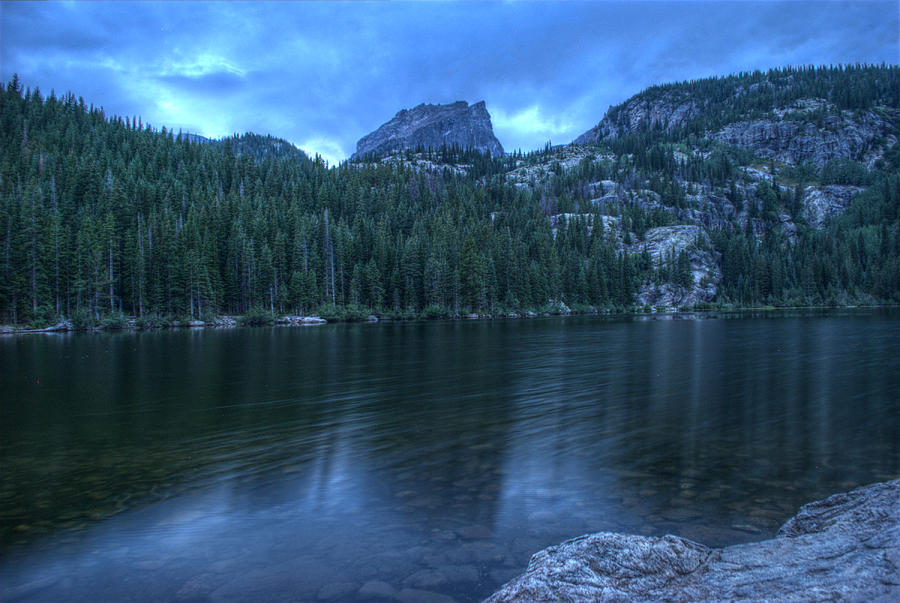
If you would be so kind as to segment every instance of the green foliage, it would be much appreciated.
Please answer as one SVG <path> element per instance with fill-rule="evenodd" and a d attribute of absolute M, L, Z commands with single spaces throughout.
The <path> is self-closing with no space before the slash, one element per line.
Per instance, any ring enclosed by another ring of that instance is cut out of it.
<path fill-rule="evenodd" d="M 124 329 L 128 327 L 128 322 L 125 316 L 120 312 L 113 312 L 103 317 L 99 322 L 100 328 L 108 330 Z"/>
<path fill-rule="evenodd" d="M 448 318 L 452 317 L 452 313 L 446 308 L 436 304 L 431 304 L 421 310 L 420 317 L 424 319 L 429 319 Z"/>
<path fill-rule="evenodd" d="M 886 153 L 880 176 L 851 161 L 829 163 L 821 172 L 824 182 L 871 185 L 842 218 L 820 233 L 802 226 L 792 247 L 779 232 L 777 219 L 784 211 L 801 220 L 801 186 L 814 177 L 806 166 L 778 171 L 791 190 L 765 184 L 747 193 L 734 186 L 751 155 L 701 136 L 720 120 L 767 111 L 797 98 L 818 97 L 848 109 L 897 104 L 897 67 L 854 67 L 829 70 L 778 70 L 647 90 L 647 96 L 674 91 L 709 99 L 706 116 L 676 132 L 649 130 L 615 140 L 608 156 L 586 156 L 573 163 L 560 148 L 496 158 L 465 149 L 418 150 L 408 156 L 447 165 L 447 169 L 419 170 L 397 163 L 345 163 L 331 168 L 278 139 L 250 134 L 206 142 L 153 129 L 129 118 L 110 117 L 71 94 L 45 97 L 11 84 L 0 92 L 0 321 L 45 326 L 67 315 L 79 329 L 122 321 L 121 315 L 136 316 L 139 329 L 166 326 L 173 315 L 185 321 L 228 314 L 269 323 L 274 315 L 318 313 L 327 319 L 363 320 L 367 315 L 441 317 L 560 308 L 551 299 L 573 308 L 629 308 L 642 282 L 652 278 L 688 285 L 690 258 L 675 256 L 656 267 L 639 254 L 624 254 L 602 219 L 619 219 L 640 238 L 651 228 L 684 223 L 694 194 L 720 186 L 739 213 L 746 209 L 756 222 L 713 229 L 712 252 L 722 254 L 722 301 L 741 303 L 855 299 L 898 300 L 898 186 L 889 169 L 900 165 L 898 146 Z M 503 174 L 515 167 L 548 165 L 549 181 L 535 189 L 513 186 Z M 549 215 L 569 213 L 552 230 Z M 612 181 L 614 190 L 597 192 L 599 181 Z M 466 164 L 468 173 L 449 167 Z M 638 243 L 626 232 L 625 244 Z"/>
<path fill-rule="evenodd" d="M 147 329 L 162 328 L 170 326 L 170 321 L 156 313 L 148 313 L 142 317 L 138 317 L 135 321 L 135 327 L 139 329 Z"/>
<path fill-rule="evenodd" d="M 779 169 L 779 175 L 783 180 L 801 185 L 811 182 L 817 181 L 819 178 L 818 172 L 814 164 L 805 162 L 795 166 L 791 165 L 787 165 Z"/>
<path fill-rule="evenodd" d="M 900 66 L 878 65 L 801 66 L 773 69 L 766 72 L 758 71 L 654 86 L 645 90 L 629 102 L 643 103 L 665 98 L 674 103 L 698 103 L 702 108 L 693 119 L 689 119 L 683 126 L 665 133 L 664 139 L 677 140 L 692 136 L 702 137 L 707 131 L 716 131 L 726 124 L 734 121 L 768 117 L 773 109 L 791 107 L 797 100 L 812 98 L 823 99 L 834 105 L 837 110 L 871 109 L 878 106 L 900 107 Z M 627 102 L 610 109 L 608 115 L 614 125 L 621 130 L 628 126 Z M 793 111 L 784 118 L 815 122 L 821 114 L 814 111 Z M 629 145 L 646 148 L 651 146 L 637 139 L 629 141 L 624 138 L 617 143 L 627 149 Z M 646 124 L 645 131 L 638 136 L 654 136 L 658 141 L 662 133 Z"/>
<path fill-rule="evenodd" d="M 821 184 L 829 184 L 848 185 L 865 186 L 871 184 L 871 177 L 868 171 L 864 165 L 858 162 L 847 159 L 833 159 L 825 164 L 822 169 L 821 180 Z"/>
<path fill-rule="evenodd" d="M 332 304 L 321 306 L 316 313 L 316 315 L 330 322 L 357 322 L 364 321 L 375 312 L 358 305 L 352 303 L 342 306 Z"/>
<path fill-rule="evenodd" d="M 846 213 L 830 223 L 827 229 L 818 231 L 805 230 L 793 246 L 787 244 L 779 233 L 771 229 L 761 240 L 743 233 L 716 232 L 713 246 L 721 251 L 723 279 L 720 285 L 720 298 L 746 306 L 762 303 L 797 306 L 889 302 L 900 303 L 900 177 L 896 175 L 886 175 L 857 197 Z"/>
<path fill-rule="evenodd" d="M 28 328 L 33 329 L 41 329 L 58 324 L 62 319 L 55 311 L 53 307 L 48 305 L 42 305 L 38 309 L 30 323 L 28 324 Z"/>
<path fill-rule="evenodd" d="M 86 308 L 79 308 L 71 316 L 71 322 L 74 330 L 84 330 L 96 327 L 98 324 L 98 320 L 92 311 Z"/>
<path fill-rule="evenodd" d="M 250 326 L 256 326 L 272 324 L 275 322 L 275 316 L 270 311 L 260 307 L 252 307 L 239 319 L 242 324 Z"/>

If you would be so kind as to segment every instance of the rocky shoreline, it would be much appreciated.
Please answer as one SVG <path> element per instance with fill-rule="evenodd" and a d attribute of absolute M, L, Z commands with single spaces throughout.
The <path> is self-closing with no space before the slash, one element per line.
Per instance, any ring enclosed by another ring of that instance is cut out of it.
<path fill-rule="evenodd" d="M 134 318 L 128 319 L 124 326 L 110 327 L 97 326 L 80 329 L 76 328 L 70 320 L 63 320 L 52 326 L 37 329 L 19 328 L 7 325 L 0 325 L 0 334 L 23 334 L 60 333 L 76 331 L 123 331 L 154 330 L 172 328 L 229 328 L 242 326 L 241 317 L 229 316 L 221 316 L 209 321 L 193 320 L 180 321 L 175 320 L 159 326 L 145 327 L 139 326 Z M 313 326 L 327 324 L 327 320 L 317 316 L 298 316 L 288 315 L 276 319 L 269 324 L 273 326 Z M 259 326 L 254 324 L 248 324 L 245 326 Z"/>
<path fill-rule="evenodd" d="M 0 325 L 0 335 L 67 333 L 76 331 L 97 332 L 156 330 L 174 328 L 230 328 L 242 326 L 314 326 L 342 322 L 398 322 L 444 320 L 480 320 L 538 318 L 569 316 L 618 316 L 646 320 L 685 320 L 719 318 L 750 313 L 769 316 L 773 313 L 832 310 L 882 309 L 896 306 L 882 304 L 876 305 L 821 306 L 776 307 L 772 306 L 756 307 L 728 307 L 713 309 L 680 309 L 672 307 L 640 306 L 625 311 L 608 308 L 578 311 L 565 307 L 551 311 L 500 312 L 493 314 L 475 314 L 403 317 L 381 316 L 373 314 L 358 318 L 324 318 L 317 316 L 282 316 L 265 323 L 245 322 L 241 316 L 220 316 L 211 321 L 191 320 L 180 321 L 174 320 L 163 325 L 149 326 L 139 326 L 135 318 L 129 318 L 124 325 L 113 327 L 94 326 L 80 329 L 75 327 L 70 320 L 63 320 L 54 325 L 43 328 L 21 328 L 10 325 Z"/>
<path fill-rule="evenodd" d="M 900 601 L 900 479 L 889 482 L 874 484 L 805 505 L 798 514 L 783 525 L 774 539 L 716 549 L 677 536 L 651 537 L 604 532 L 582 536 L 548 548 L 533 555 L 525 572 L 499 589 L 485 603 L 565 602 L 586 601 L 827 601 Z"/>

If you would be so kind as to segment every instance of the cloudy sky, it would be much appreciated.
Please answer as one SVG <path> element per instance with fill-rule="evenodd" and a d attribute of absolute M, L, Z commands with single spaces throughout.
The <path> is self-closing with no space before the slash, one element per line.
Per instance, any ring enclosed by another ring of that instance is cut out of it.
<path fill-rule="evenodd" d="M 0 2 L 0 74 L 5 83 L 16 72 L 25 86 L 41 88 L 42 93 L 71 91 L 114 115 L 140 115 L 145 123 L 217 137 L 249 131 L 283 137 L 310 152 L 318 152 L 333 163 L 352 154 L 357 140 L 391 118 L 397 111 L 423 102 L 486 101 L 497 136 L 507 150 L 540 148 L 545 142 L 566 143 L 598 122 L 607 108 L 652 84 L 786 65 L 898 61 L 900 0 L 848 2 L 365 2 L 361 3 L 301 2 L 250 3 L 228 2 L 56 2 L 36 3 Z"/>

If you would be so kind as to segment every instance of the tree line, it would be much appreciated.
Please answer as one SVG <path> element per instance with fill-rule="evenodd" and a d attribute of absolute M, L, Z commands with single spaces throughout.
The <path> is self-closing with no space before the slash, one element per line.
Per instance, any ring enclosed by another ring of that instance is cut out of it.
<path fill-rule="evenodd" d="M 419 171 L 393 163 L 359 163 L 330 167 L 297 151 L 286 156 L 263 150 L 278 140 L 250 135 L 207 145 L 128 118 L 110 117 L 71 94 L 43 97 L 38 89 L 24 91 L 14 78 L 1 94 L 2 154 L 0 176 L 0 319 L 18 324 L 83 313 L 98 319 L 111 313 L 207 318 L 221 313 L 240 314 L 260 307 L 276 313 L 359 308 L 413 315 L 426 312 L 439 315 L 542 307 L 564 298 L 573 302 L 628 305 L 639 276 L 633 259 L 617 253 L 611 240 L 577 225 L 555 238 L 531 191 L 486 181 L 486 174 L 499 171 L 493 159 L 451 149 L 441 152 L 471 160 L 483 177 L 450 172 Z"/>
<path fill-rule="evenodd" d="M 630 307 L 643 281 L 688 283 L 689 262 L 683 254 L 654 263 L 636 247 L 628 254 L 598 216 L 613 211 L 638 238 L 647 228 L 672 223 L 671 212 L 646 210 L 638 204 L 603 207 L 591 202 L 588 183 L 609 178 L 622 187 L 655 189 L 666 207 L 681 208 L 691 187 L 729 183 L 743 157 L 738 150 L 720 149 L 698 160 L 674 162 L 677 145 L 664 138 L 619 140 L 609 159 L 586 160 L 570 170 L 558 170 L 547 187 L 514 187 L 503 174 L 515 166 L 549 161 L 554 149 L 494 158 L 461 148 L 426 151 L 432 160 L 465 163 L 469 170 L 418 170 L 401 162 L 360 162 L 329 166 L 279 139 L 248 134 L 210 143 L 151 126 L 136 118 L 110 116 L 70 93 L 60 96 L 24 89 L 14 76 L 0 94 L 0 321 L 18 324 L 45 324 L 63 316 L 94 322 L 106 316 L 209 318 L 222 314 L 244 314 L 254 310 L 351 316 L 373 311 L 399 316 L 435 316 L 539 310 L 566 305 L 573 309 Z M 730 224 L 713 234 L 713 251 L 721 254 L 724 276 L 719 303 L 823 303 L 859 300 L 900 301 L 897 177 L 887 170 L 864 174 L 870 186 L 843 218 L 824 231 L 800 230 L 798 242 L 789 245 L 777 231 L 775 211 L 796 203 L 778 188 L 760 216 L 767 226 L 763 237 Z M 831 165 L 829 179 L 858 181 L 858 165 Z M 566 211 L 581 215 L 551 228 L 550 215 Z"/>

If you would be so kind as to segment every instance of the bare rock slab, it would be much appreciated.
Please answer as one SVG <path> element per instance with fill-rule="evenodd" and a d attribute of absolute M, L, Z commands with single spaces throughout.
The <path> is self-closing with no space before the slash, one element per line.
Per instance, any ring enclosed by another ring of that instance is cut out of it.
<path fill-rule="evenodd" d="M 488 599 L 487 603 L 557 601 L 718 601 L 729 600 L 806 601 L 900 601 L 900 480 L 866 486 L 803 506 L 797 515 L 786 523 L 774 539 L 716 549 L 671 535 L 658 538 L 603 532 L 580 537 L 535 553 L 525 572 L 505 585 Z"/>

